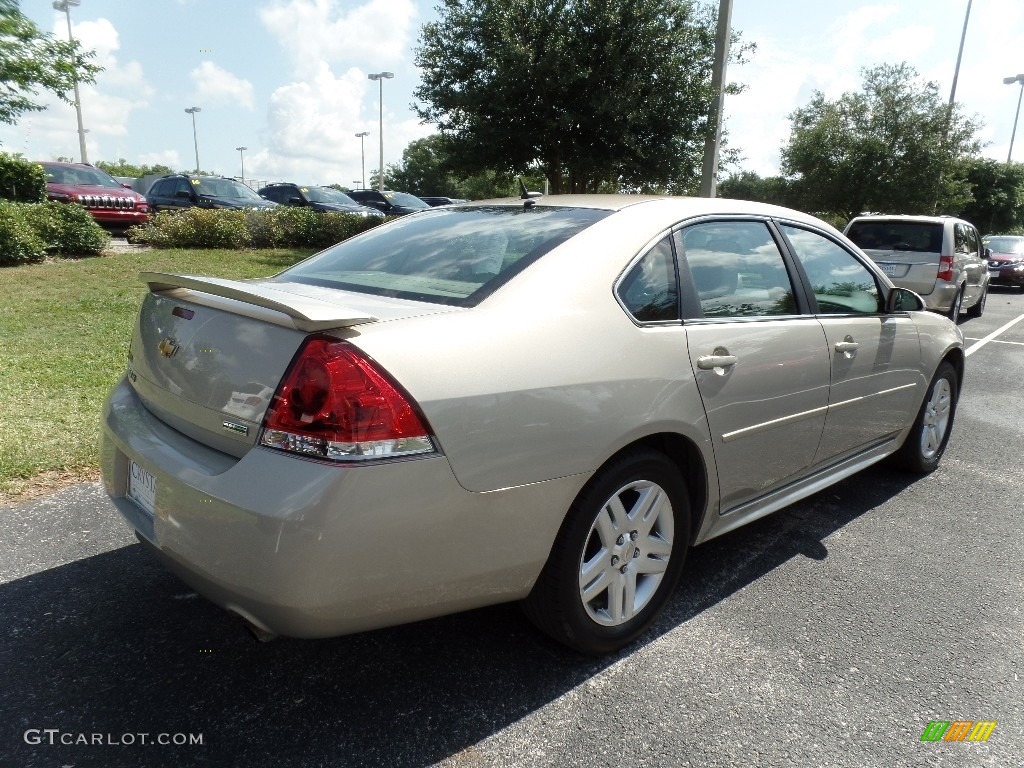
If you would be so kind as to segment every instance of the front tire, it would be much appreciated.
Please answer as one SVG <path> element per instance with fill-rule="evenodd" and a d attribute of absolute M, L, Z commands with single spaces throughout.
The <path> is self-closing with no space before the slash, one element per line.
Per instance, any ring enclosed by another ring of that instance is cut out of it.
<path fill-rule="evenodd" d="M 936 371 L 913 426 L 898 452 L 893 455 L 893 462 L 904 470 L 918 474 L 932 473 L 938 466 L 946 447 L 953 425 L 958 397 L 958 380 L 951 363 L 943 362 Z"/>
<path fill-rule="evenodd" d="M 649 450 L 639 450 L 624 455 L 613 461 L 588 483 L 570 508 L 540 577 L 522 607 L 536 626 L 551 637 L 580 652 L 597 655 L 613 652 L 635 640 L 653 623 L 678 584 L 689 543 L 690 513 L 686 488 L 677 467 L 662 454 Z"/>

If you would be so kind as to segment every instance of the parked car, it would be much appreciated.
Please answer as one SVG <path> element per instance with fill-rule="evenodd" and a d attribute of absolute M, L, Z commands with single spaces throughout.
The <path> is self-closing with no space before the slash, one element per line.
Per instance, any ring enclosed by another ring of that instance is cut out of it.
<path fill-rule="evenodd" d="M 277 204 L 311 208 L 316 211 L 349 213 L 361 216 L 384 217 L 383 213 L 377 209 L 361 205 L 344 193 L 331 187 L 297 185 L 290 183 L 272 183 L 257 191 L 260 196 Z"/>
<path fill-rule="evenodd" d="M 463 199 L 440 196 L 420 196 L 419 198 L 432 207 L 462 203 L 468 202 L 464 199 Z"/>
<path fill-rule="evenodd" d="M 170 174 L 155 181 L 145 196 L 154 211 L 179 210 L 192 207 L 237 209 L 242 208 L 266 208 L 275 207 L 276 203 L 264 199 L 244 184 L 234 179 L 210 175 Z"/>
<path fill-rule="evenodd" d="M 48 199 L 82 205 L 87 209 L 97 223 L 114 232 L 122 231 L 135 224 L 143 224 L 148 221 L 149 207 L 145 198 L 119 182 L 109 174 L 89 164 L 58 162 L 40 162 L 45 174 Z"/>
<path fill-rule="evenodd" d="M 389 216 L 400 216 L 425 210 L 431 207 L 419 198 L 407 193 L 386 190 L 382 192 L 377 190 L 369 189 L 349 191 L 348 195 L 360 204 L 372 207 Z"/>
<path fill-rule="evenodd" d="M 991 285 L 1016 287 L 1024 291 L 1024 236 L 1004 235 L 991 235 L 984 238 L 983 243 L 989 251 L 988 258 L 988 267 Z"/>
<path fill-rule="evenodd" d="M 876 262 L 895 285 L 913 290 L 923 298 L 928 309 L 943 313 L 956 322 L 964 310 L 970 317 L 980 317 L 984 311 L 989 285 L 989 276 L 980 234 L 970 222 L 946 216 L 866 215 L 854 218 L 845 228 L 845 234 Z"/>
<path fill-rule="evenodd" d="M 263 632 L 315 638 L 360 631 L 517 599 L 542 631 L 584 653 L 608 653 L 636 639 L 654 620 L 676 588 L 688 549 L 792 503 L 887 457 L 914 473 L 937 468 L 952 429 L 965 363 L 962 333 L 949 319 L 926 311 L 917 294 L 894 286 L 877 266 L 835 229 L 810 216 L 780 207 L 725 199 L 569 195 L 438 208 L 350 238 L 270 278 L 243 281 L 148 272 L 140 275 L 148 287 L 132 337 L 127 371 L 103 407 L 101 461 L 106 492 L 144 544 L 192 587 Z"/>

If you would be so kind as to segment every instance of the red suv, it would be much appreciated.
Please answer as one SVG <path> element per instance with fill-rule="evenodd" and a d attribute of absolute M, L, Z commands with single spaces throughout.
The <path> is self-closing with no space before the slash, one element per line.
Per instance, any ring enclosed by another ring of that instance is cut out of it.
<path fill-rule="evenodd" d="M 105 172 L 89 164 L 54 162 L 40 162 L 46 176 L 47 195 L 49 199 L 64 202 L 75 202 L 85 207 L 98 223 L 108 229 L 120 231 L 133 225 L 146 223 L 149 216 L 149 207 L 145 197 L 126 187 Z"/>

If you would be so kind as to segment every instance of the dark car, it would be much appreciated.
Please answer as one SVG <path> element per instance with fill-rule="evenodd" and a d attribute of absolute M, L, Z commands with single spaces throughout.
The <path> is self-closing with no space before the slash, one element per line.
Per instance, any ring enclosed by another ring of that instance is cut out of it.
<path fill-rule="evenodd" d="M 112 231 L 122 231 L 135 224 L 143 224 L 148 220 L 149 208 L 146 198 L 123 185 L 107 173 L 89 164 L 57 162 L 40 162 L 46 177 L 47 196 L 51 200 L 79 204 L 86 208 L 97 223 Z"/>
<path fill-rule="evenodd" d="M 432 207 L 435 207 L 454 204 L 467 202 L 467 200 L 458 198 L 453 198 L 442 196 L 422 196 L 419 198 Z"/>
<path fill-rule="evenodd" d="M 192 207 L 237 209 L 242 208 L 269 208 L 277 205 L 261 197 L 247 186 L 236 180 L 224 177 L 186 174 L 173 174 L 158 179 L 150 188 L 146 196 L 150 206 L 154 211 L 171 210 L 179 210 Z"/>
<path fill-rule="evenodd" d="M 988 259 L 988 266 L 991 284 L 999 286 L 1016 287 L 1024 291 L 1024 236 L 1000 235 L 991 235 L 984 238 L 983 243 L 990 252 Z"/>
<path fill-rule="evenodd" d="M 359 204 L 372 207 L 390 216 L 400 216 L 428 209 L 432 207 L 419 198 L 407 193 L 386 190 L 382 192 L 377 190 L 366 189 L 352 191 L 347 194 Z"/>
<path fill-rule="evenodd" d="M 301 207 L 308 207 L 316 211 L 349 213 L 361 216 L 383 217 L 385 214 L 375 208 L 362 205 L 344 193 L 331 187 L 298 185 L 291 183 L 272 183 L 257 191 L 260 196 L 277 204 Z"/>

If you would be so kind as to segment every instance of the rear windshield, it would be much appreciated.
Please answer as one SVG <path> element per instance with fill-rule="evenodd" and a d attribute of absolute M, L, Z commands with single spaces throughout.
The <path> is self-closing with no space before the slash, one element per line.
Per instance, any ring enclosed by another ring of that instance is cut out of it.
<path fill-rule="evenodd" d="M 943 228 L 941 223 L 893 221 L 860 221 L 851 225 L 847 237 L 863 249 L 933 253 L 941 253 Z"/>
<path fill-rule="evenodd" d="M 532 262 L 610 213 L 603 210 L 532 206 L 477 206 L 461 208 L 437 208 L 392 222 L 345 241 L 279 274 L 276 279 L 371 294 L 461 306 L 473 306 Z"/>

